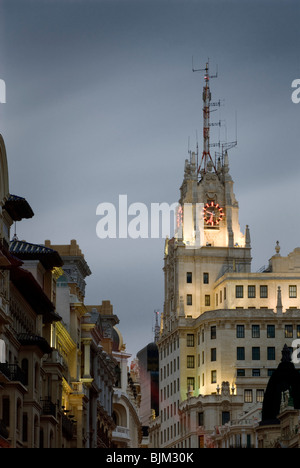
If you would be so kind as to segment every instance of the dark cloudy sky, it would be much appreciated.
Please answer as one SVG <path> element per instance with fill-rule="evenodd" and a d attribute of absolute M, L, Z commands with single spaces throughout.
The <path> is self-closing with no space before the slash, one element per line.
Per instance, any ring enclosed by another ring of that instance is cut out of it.
<path fill-rule="evenodd" d="M 202 68 L 209 56 L 212 74 L 218 68 L 218 78 L 211 82 L 213 100 L 223 99 L 224 104 L 215 115 L 227 124 L 220 130 L 220 137 L 229 141 L 235 140 L 235 114 L 237 114 L 238 146 L 229 153 L 235 193 L 240 205 L 240 221 L 243 232 L 246 224 L 250 224 L 253 252 L 253 272 L 264 265 L 273 254 L 275 243 L 279 239 L 284 256 L 300 245 L 300 223 L 298 203 L 300 190 L 299 129 L 300 104 L 293 104 L 291 82 L 300 76 L 299 0 L 4 0 L 0 0 L 0 78 L 6 81 L 8 103 L 0 105 L 0 129 L 7 147 L 11 193 L 26 197 L 35 212 L 35 218 L 17 225 L 18 238 L 41 244 L 47 239 L 62 244 L 77 240 L 93 273 L 87 280 L 86 304 L 93 304 L 110 299 L 118 316 L 128 351 L 134 354 L 153 338 L 154 309 L 163 310 L 163 239 L 98 239 L 96 235 L 96 206 L 103 201 L 117 204 L 119 194 L 128 194 L 128 203 L 177 202 L 190 140 L 190 150 L 195 148 L 197 133 L 202 150 L 202 73 L 192 73 L 192 55 L 196 67 Z"/>

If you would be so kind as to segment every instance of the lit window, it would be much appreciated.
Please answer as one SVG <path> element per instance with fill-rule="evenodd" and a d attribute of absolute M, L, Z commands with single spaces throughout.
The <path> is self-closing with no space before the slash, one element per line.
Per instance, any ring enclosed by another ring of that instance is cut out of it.
<path fill-rule="evenodd" d="M 297 286 L 295 285 L 290 285 L 289 288 L 289 298 L 297 298 Z"/>
<path fill-rule="evenodd" d="M 260 298 L 268 298 L 268 287 L 269 286 L 264 285 L 260 286 Z"/>
<path fill-rule="evenodd" d="M 236 298 L 243 298 L 243 286 L 241 285 L 237 285 L 236 288 Z"/>
<path fill-rule="evenodd" d="M 258 389 L 256 392 L 256 399 L 257 403 L 263 403 L 264 397 L 264 390 L 262 389 Z"/>
<path fill-rule="evenodd" d="M 285 338 L 293 338 L 293 325 L 285 325 Z"/>
<path fill-rule="evenodd" d="M 193 391 L 195 388 L 195 381 L 194 377 L 187 377 L 187 385 L 188 389 L 190 387 L 192 387 Z"/>
<path fill-rule="evenodd" d="M 195 366 L 195 357 L 190 355 L 188 356 L 187 357 L 187 368 L 194 368 Z"/>
<path fill-rule="evenodd" d="M 210 306 L 210 295 L 205 295 L 205 306 Z"/>
<path fill-rule="evenodd" d="M 194 347 L 194 334 L 187 334 L 187 347 Z"/>
<path fill-rule="evenodd" d="M 217 372 L 216 370 L 212 370 L 211 373 L 211 382 L 212 384 L 217 383 Z"/>
<path fill-rule="evenodd" d="M 256 296 L 256 289 L 255 285 L 253 286 L 254 285 L 249 285 L 248 288 L 248 298 L 255 298 Z"/>
<path fill-rule="evenodd" d="M 250 390 L 244 390 L 244 402 L 247 403 L 252 403 L 253 401 L 252 389 L 248 389 Z"/>

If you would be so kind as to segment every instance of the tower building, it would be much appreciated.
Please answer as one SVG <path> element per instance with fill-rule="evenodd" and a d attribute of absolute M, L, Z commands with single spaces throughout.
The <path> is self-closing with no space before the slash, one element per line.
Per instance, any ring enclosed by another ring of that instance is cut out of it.
<path fill-rule="evenodd" d="M 269 265 L 259 272 L 251 272 L 251 243 L 249 226 L 241 227 L 239 221 L 239 206 L 233 188 L 233 182 L 230 172 L 228 150 L 231 144 L 224 144 L 220 153 L 213 159 L 210 153 L 210 109 L 214 104 L 211 100 L 209 66 L 207 62 L 205 69 L 203 96 L 203 151 L 200 163 L 197 152 L 191 153 L 185 162 L 183 182 L 180 188 L 179 208 L 177 215 L 177 230 L 173 238 L 166 240 L 163 270 L 165 293 L 160 336 L 158 341 L 159 355 L 159 387 L 160 397 L 159 414 L 150 428 L 150 441 L 159 441 L 159 447 L 191 448 L 206 447 L 213 445 L 210 436 L 216 428 L 247 416 L 259 421 L 265 389 L 271 374 L 277 367 L 285 343 L 292 350 L 293 340 L 300 337 L 300 249 L 296 249 L 286 257 L 281 257 L 279 243 L 277 243 L 274 256 L 269 260 Z"/>

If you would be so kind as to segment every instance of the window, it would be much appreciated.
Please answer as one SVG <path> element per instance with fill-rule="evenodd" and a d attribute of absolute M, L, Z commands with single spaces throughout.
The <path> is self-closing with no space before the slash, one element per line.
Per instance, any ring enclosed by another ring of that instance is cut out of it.
<path fill-rule="evenodd" d="M 216 339 L 216 326 L 211 326 L 211 339 Z"/>
<path fill-rule="evenodd" d="M 2 421 L 4 425 L 5 426 L 9 427 L 10 425 L 10 402 L 9 397 L 3 397 L 2 400 Z"/>
<path fill-rule="evenodd" d="M 297 325 L 297 338 L 300 338 L 300 325 Z"/>
<path fill-rule="evenodd" d="M 188 356 L 187 357 L 187 368 L 194 368 L 195 366 L 195 357 L 191 355 L 190 355 Z"/>
<path fill-rule="evenodd" d="M 227 424 L 230 420 L 230 412 L 228 411 L 222 411 L 222 425 L 223 425 Z"/>
<path fill-rule="evenodd" d="M 237 369 L 237 377 L 245 377 L 245 369 Z"/>
<path fill-rule="evenodd" d="M 203 274 L 203 283 L 205 284 L 209 284 L 209 273 L 205 272 Z"/>
<path fill-rule="evenodd" d="M 256 392 L 256 400 L 258 403 L 262 403 L 264 399 L 264 390 L 262 389 L 257 389 Z"/>
<path fill-rule="evenodd" d="M 226 299 L 226 286 L 224 289 L 224 302 Z"/>
<path fill-rule="evenodd" d="M 205 306 L 210 306 L 210 295 L 205 295 Z"/>
<path fill-rule="evenodd" d="M 252 369 L 252 377 L 260 377 L 260 369 Z"/>
<path fill-rule="evenodd" d="M 212 370 L 211 373 L 211 384 L 217 383 L 217 372 L 216 370 Z"/>
<path fill-rule="evenodd" d="M 195 344 L 194 343 L 195 339 L 194 341 L 194 334 L 187 334 L 187 347 L 194 347 Z"/>
<path fill-rule="evenodd" d="M 188 389 L 190 387 L 192 387 L 194 391 L 195 387 L 195 381 L 194 377 L 187 377 L 187 385 Z"/>
<path fill-rule="evenodd" d="M 271 377 L 275 370 L 276 369 L 268 369 L 268 377 Z"/>
<path fill-rule="evenodd" d="M 275 325 L 267 325 L 267 338 L 275 338 Z"/>
<path fill-rule="evenodd" d="M 236 298 L 243 298 L 243 286 L 239 285 L 237 285 L 236 288 Z"/>
<path fill-rule="evenodd" d="M 252 389 L 246 389 L 248 390 L 244 390 L 244 402 L 247 403 L 252 403 L 253 401 Z"/>
<path fill-rule="evenodd" d="M 255 298 L 256 296 L 256 289 L 255 285 L 253 286 L 254 285 L 249 285 L 248 288 L 248 298 Z"/>
<path fill-rule="evenodd" d="M 252 325 L 252 338 L 260 338 L 260 325 Z"/>
<path fill-rule="evenodd" d="M 187 294 L 187 305 L 192 305 L 192 295 L 191 294 Z"/>
<path fill-rule="evenodd" d="M 268 298 L 268 286 L 264 285 L 261 285 L 260 288 L 260 298 Z"/>
<path fill-rule="evenodd" d="M 187 272 L 186 275 L 186 282 L 188 283 L 192 283 L 192 272 Z"/>
<path fill-rule="evenodd" d="M 245 348 L 243 347 L 237 347 L 237 360 L 245 360 Z"/>
<path fill-rule="evenodd" d="M 204 426 L 204 414 L 203 412 L 199 412 L 198 415 L 198 426 Z"/>
<path fill-rule="evenodd" d="M 245 329 L 244 325 L 237 325 L 236 328 L 236 337 L 239 338 L 244 338 L 245 336 Z"/>
<path fill-rule="evenodd" d="M 213 362 L 217 360 L 217 352 L 216 348 L 212 348 L 211 351 L 211 361 Z"/>
<path fill-rule="evenodd" d="M 268 347 L 267 350 L 267 359 L 270 360 L 275 360 L 275 347 Z"/>
<path fill-rule="evenodd" d="M 289 288 L 289 298 L 297 298 L 297 286 L 295 285 L 290 285 Z"/>
<path fill-rule="evenodd" d="M 252 360 L 260 360 L 260 347 L 252 347 Z"/>
<path fill-rule="evenodd" d="M 285 325 L 285 338 L 293 338 L 293 325 Z"/>

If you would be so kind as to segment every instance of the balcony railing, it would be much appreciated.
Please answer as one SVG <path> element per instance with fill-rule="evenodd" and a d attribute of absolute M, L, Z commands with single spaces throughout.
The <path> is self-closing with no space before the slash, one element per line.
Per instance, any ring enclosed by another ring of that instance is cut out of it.
<path fill-rule="evenodd" d="M 13 382 L 19 382 L 25 386 L 27 385 L 27 382 L 26 375 L 20 367 L 16 364 L 14 364 L 0 363 L 0 372 L 5 375 L 8 379 L 9 380 Z"/>
<path fill-rule="evenodd" d="M 54 416 L 52 417 L 56 418 L 56 406 L 51 400 L 49 396 L 48 398 L 44 399 L 41 400 L 42 408 L 42 414 L 48 416 Z"/>
<path fill-rule="evenodd" d="M 126 439 L 126 440 L 130 439 L 130 434 L 129 429 L 125 427 L 117 426 L 113 432 L 112 433 L 112 438 L 115 439 Z"/>
<path fill-rule="evenodd" d="M 9 437 L 9 433 L 8 430 L 2 420 L 0 420 L 0 436 L 4 438 L 5 439 L 6 439 Z"/>

